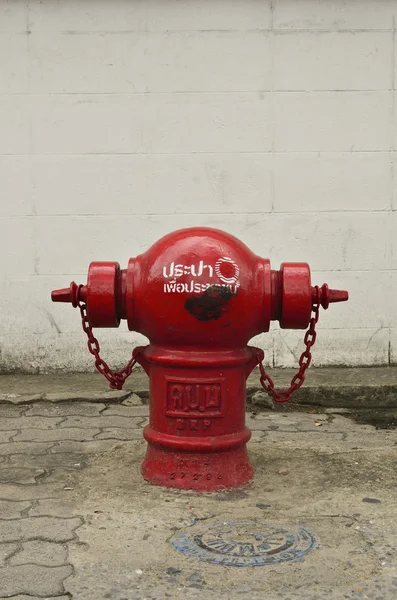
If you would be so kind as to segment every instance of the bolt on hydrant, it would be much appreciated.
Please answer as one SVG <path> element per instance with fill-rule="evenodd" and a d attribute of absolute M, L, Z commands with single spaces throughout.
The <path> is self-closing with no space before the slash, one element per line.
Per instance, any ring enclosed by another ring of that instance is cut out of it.
<path fill-rule="evenodd" d="M 143 367 L 150 379 L 150 423 L 143 432 L 148 445 L 142 468 L 143 477 L 153 484 L 202 491 L 212 491 L 243 486 L 252 480 L 254 471 L 245 448 L 252 432 L 245 426 L 246 380 L 251 371 L 259 365 L 262 386 L 278 403 L 290 400 L 292 393 L 303 384 L 305 372 L 311 361 L 311 347 L 315 341 L 320 305 L 326 310 L 330 303 L 348 300 L 348 292 L 311 285 L 310 269 L 307 263 L 283 263 L 279 271 L 272 270 L 268 259 L 259 258 L 234 236 L 215 229 L 196 227 L 177 231 L 165 236 L 144 253 L 129 260 L 128 269 L 122 270 L 117 262 L 91 262 L 86 286 L 71 283 L 69 288 L 51 292 L 53 302 L 69 302 L 80 309 L 84 331 L 88 337 L 88 348 L 95 358 L 95 366 L 108 380 L 112 388 L 121 389 L 136 362 Z M 305 349 L 299 361 L 299 369 L 288 390 L 276 391 L 262 364 L 264 351 L 246 344 L 256 335 L 268 331 L 272 320 L 277 320 L 284 329 L 308 329 L 304 339 Z M 135 348 L 128 365 L 119 371 L 112 371 L 101 357 L 99 344 L 92 332 L 93 327 L 118 327 L 121 319 L 126 319 L 130 330 L 148 336 L 149 346 Z"/>

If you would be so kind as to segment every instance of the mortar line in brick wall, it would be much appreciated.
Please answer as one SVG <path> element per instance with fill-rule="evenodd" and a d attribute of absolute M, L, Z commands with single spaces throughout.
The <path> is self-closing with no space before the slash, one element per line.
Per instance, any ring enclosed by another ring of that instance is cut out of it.
<path fill-rule="evenodd" d="M 153 30 L 148 29 L 124 30 L 82 30 L 78 31 L 74 30 L 52 30 L 51 33 L 58 35 L 71 35 L 75 36 L 88 35 L 95 35 L 99 36 L 106 35 L 112 36 L 127 35 L 143 35 L 150 34 L 154 35 L 169 34 L 182 34 L 191 33 L 196 34 L 207 33 L 217 35 L 232 35 L 239 34 L 244 35 L 252 33 L 273 33 L 285 35 L 302 34 L 330 34 L 349 33 L 353 34 L 366 33 L 389 33 L 393 31 L 393 28 L 339 28 L 335 29 L 327 28 L 312 28 L 308 29 L 302 28 L 290 28 L 274 27 L 273 18 L 272 12 L 269 27 L 236 29 L 231 28 L 225 29 L 175 29 Z M 33 34 L 48 34 L 47 30 L 36 29 L 34 28 L 29 30 Z M 15 35 L 27 33 L 25 31 L 14 31 Z"/>
<path fill-rule="evenodd" d="M 395 45 L 396 39 L 395 16 L 393 16 L 393 34 L 392 55 L 392 72 L 391 77 L 392 83 L 392 87 L 393 93 L 395 90 L 395 76 L 396 58 Z M 394 116 L 394 104 L 393 106 L 393 118 Z M 394 100 L 394 96 L 393 94 L 393 98 Z M 394 126 L 394 122 L 393 120 L 393 124 Z"/>
<path fill-rule="evenodd" d="M 272 156 L 272 150 L 260 151 L 243 150 L 241 151 L 223 151 L 215 152 L 203 151 L 181 152 L 153 152 L 149 153 L 143 152 L 111 152 L 61 153 L 63 152 L 55 153 L 36 153 L 33 155 L 25 153 L 10 153 L 0 152 L 0 156 L 21 158 L 19 157 L 71 157 L 131 157 L 172 156 L 180 157 L 181 156 L 187 156 L 191 157 L 196 155 L 211 156 L 236 155 L 237 156 L 241 155 L 256 156 L 267 155 Z M 325 149 L 309 150 L 275 150 L 274 154 L 297 154 L 334 155 L 384 154 L 390 154 L 390 148 L 381 150 L 375 149 L 364 150 L 366 149 L 352 150 L 347 149 L 339 150 L 329 150 Z"/>
<path fill-rule="evenodd" d="M 395 142 L 396 136 L 395 125 L 395 104 L 396 98 L 395 89 L 396 79 L 395 75 L 396 65 L 396 19 L 394 14 L 393 16 L 392 55 L 392 72 L 391 76 L 392 84 L 392 139 L 391 147 L 393 151 L 395 148 Z M 392 190 L 391 199 L 391 215 L 394 207 L 395 191 L 395 173 L 393 157 L 393 152 L 391 152 L 391 159 L 390 161 Z M 392 221 L 390 218 L 388 224 L 388 229 L 390 244 L 389 254 L 390 266 L 390 277 L 393 272 L 392 265 L 393 267 L 393 246 L 392 225 Z M 388 352 L 387 357 L 389 366 L 392 366 L 392 327 L 389 323 L 389 329 Z"/>
<path fill-rule="evenodd" d="M 236 217 L 253 216 L 280 217 L 317 217 L 318 219 L 329 216 L 331 217 L 340 214 L 347 216 L 373 215 L 388 214 L 393 211 L 388 207 L 383 210 L 374 210 L 370 209 L 364 210 L 359 209 L 350 211 L 338 210 L 329 211 L 321 210 L 315 212 L 299 211 L 295 212 L 280 210 L 264 210 L 258 213 L 257 212 L 213 213 L 187 213 L 184 217 L 195 217 L 199 216 L 216 217 Z M 97 213 L 57 213 L 55 214 L 38 214 L 25 215 L 11 214 L 0 217 L 0 221 L 10 219 L 17 219 L 19 220 L 33 218 L 39 219 L 72 218 L 75 220 L 88 218 L 93 219 L 98 218 Z M 135 217 L 174 217 L 174 214 L 157 214 L 137 213 L 120 214 L 110 213 L 103 213 L 100 218 L 113 219 L 129 219 Z M 9 275 L 7 279 L 19 279 L 22 277 L 33 275 L 33 273 L 26 273 L 17 276 Z M 46 275 L 46 273 L 35 272 L 35 275 L 39 276 Z"/>
<path fill-rule="evenodd" d="M 273 41 L 274 41 L 274 36 L 272 32 L 269 42 L 270 48 L 270 85 L 272 93 L 270 105 L 269 109 L 270 113 L 270 121 L 269 126 L 271 134 L 271 159 L 270 182 L 271 205 L 270 212 L 274 213 L 276 201 L 275 194 L 276 194 L 275 183 L 274 156 L 276 143 L 275 124 L 275 99 L 273 94 L 275 77 L 275 61 Z M 274 17 L 274 8 L 275 0 L 270 0 L 270 9 L 271 29 L 273 29 Z M 273 349 L 272 354 L 274 360 L 274 340 L 272 341 Z"/>
<path fill-rule="evenodd" d="M 26 31 L 23 33 L 29 34 L 30 32 L 30 13 L 29 0 L 25 0 L 26 19 Z"/>
<path fill-rule="evenodd" d="M 85 219 L 87 217 L 94 217 L 99 220 L 104 219 L 108 220 L 110 215 L 116 220 L 122 218 L 140 216 L 145 216 L 149 220 L 154 217 L 176 217 L 175 213 L 159 213 L 119 213 L 116 215 L 113 213 L 106 214 L 88 213 L 45 214 L 37 215 L 30 215 L 0 216 L 0 220 L 12 218 L 19 219 L 46 218 L 63 218 L 66 216 Z M 376 214 L 382 215 L 390 211 L 388 209 L 346 210 L 341 209 L 339 210 L 307 211 L 278 211 L 274 214 L 275 218 L 278 214 L 296 216 L 303 213 L 306 216 L 315 216 L 321 214 L 325 216 L 328 214 L 343 213 L 346 215 L 369 214 L 373 215 Z M 247 215 L 259 216 L 268 211 L 245 211 L 243 212 L 236 212 L 232 213 L 228 212 L 211 212 L 207 213 L 203 212 L 197 213 L 181 213 L 181 216 L 208 216 L 213 217 L 218 216 L 223 217 L 227 216 L 229 217 Z"/>
<path fill-rule="evenodd" d="M 302 94 L 314 96 L 317 94 L 332 94 L 336 95 L 350 93 L 360 94 L 367 93 L 385 93 L 392 90 L 391 86 L 390 88 L 335 88 L 315 89 L 309 90 L 300 88 L 282 89 L 277 88 L 273 89 L 235 90 L 185 90 L 158 91 L 142 92 L 88 92 L 84 91 L 68 92 L 20 92 L 0 93 L 0 97 L 72 97 L 76 96 L 83 97 L 93 96 L 100 97 L 142 97 L 146 99 L 151 97 L 162 96 L 168 96 L 171 98 L 177 96 L 206 96 L 210 95 L 215 96 L 222 96 L 233 95 L 250 96 L 257 98 L 258 93 L 267 94 Z"/>
<path fill-rule="evenodd" d="M 280 29 L 276 27 L 272 29 L 274 34 L 281 35 L 293 35 L 297 33 L 300 34 L 309 35 L 312 33 L 313 35 L 326 34 L 331 34 L 337 35 L 340 33 L 349 33 L 353 35 L 357 33 L 380 33 L 389 34 L 393 32 L 393 28 L 387 29 L 353 29 L 349 28 L 343 29 Z M 267 31 L 266 29 L 263 31 Z"/>
<path fill-rule="evenodd" d="M 324 34 L 336 34 L 345 33 L 349 34 L 372 33 L 377 33 L 390 34 L 393 30 L 393 25 L 391 28 L 381 29 L 380 28 L 362 29 L 345 28 L 331 29 L 314 28 L 306 29 L 302 28 L 286 29 L 275 27 L 273 27 L 272 32 L 278 35 L 285 35 L 302 34 L 309 35 L 312 33 L 313 35 Z M 251 30 L 245 30 L 249 32 Z"/>
<path fill-rule="evenodd" d="M 303 215 L 307 216 L 330 215 L 339 214 L 341 213 L 349 215 L 366 214 L 370 213 L 373 214 L 381 214 L 390 212 L 390 207 L 387 207 L 383 209 L 373 209 L 369 208 L 364 210 L 359 208 L 357 210 L 349 209 L 351 210 L 337 209 L 321 209 L 316 211 L 298 210 L 300 211 L 283 210 L 277 209 L 279 210 L 274 211 L 274 215 L 289 215 L 294 216 Z M 238 215 L 245 215 L 256 214 L 247 211 L 243 213 L 221 213 L 221 215 L 226 214 L 229 216 Z M 213 213 L 209 213 L 209 216 L 214 214 Z M 171 216 L 170 214 L 165 216 Z"/>
<path fill-rule="evenodd" d="M 396 88 L 396 18 L 393 14 L 393 38 L 392 61 L 392 90 L 393 88 L 392 97 L 392 133 L 393 139 L 392 146 L 393 152 L 395 149 L 395 142 L 396 130 L 395 132 L 396 125 L 395 121 L 396 119 L 395 115 L 396 111 L 395 107 L 396 99 L 396 94 L 395 90 Z M 391 156 L 391 179 L 392 185 L 391 206 L 391 210 L 394 211 L 396 193 L 395 188 L 395 171 L 393 157 L 393 153 Z M 392 258 L 390 257 L 390 263 Z M 391 237 L 391 231 L 390 234 Z"/>
<path fill-rule="evenodd" d="M 29 58 L 31 54 L 30 35 L 31 31 L 30 28 L 31 24 L 30 15 L 30 9 L 29 0 L 25 0 L 26 15 L 27 53 Z M 27 122 L 28 126 L 28 138 L 29 156 L 34 155 L 33 132 L 33 128 L 31 114 L 29 109 Z M 31 212 L 34 217 L 37 213 L 35 204 L 34 181 L 33 169 L 29 169 L 29 184 L 31 192 Z M 38 275 L 39 256 L 38 252 L 37 241 L 34 235 L 33 242 L 33 247 L 35 271 L 35 275 Z M 28 91 L 30 95 L 30 71 L 28 66 L 27 76 L 28 75 Z"/>
<path fill-rule="evenodd" d="M 293 216 L 295 217 L 305 215 L 306 217 L 323 215 L 322 216 L 341 214 L 354 216 L 367 214 L 376 215 L 385 214 L 390 212 L 390 206 L 381 210 L 377 209 L 362 209 L 350 210 L 336 209 L 332 210 L 304 211 L 304 210 L 293 212 L 289 210 L 265 210 L 258 212 L 250 212 L 250 211 L 227 213 L 185 213 L 183 217 L 209 216 L 207 217 L 231 217 L 271 215 L 275 217 L 280 216 Z M 74 219 L 85 218 L 101 218 L 112 219 L 140 217 L 148 217 L 149 221 L 151 217 L 175 217 L 175 213 L 116 213 L 112 212 L 99 214 L 88 212 L 86 213 L 68 213 L 18 214 L 10 214 L 0 216 L 0 220 L 13 219 L 24 219 L 41 218 L 45 219 L 70 217 Z M 14 278 L 11 274 L 9 277 Z"/>

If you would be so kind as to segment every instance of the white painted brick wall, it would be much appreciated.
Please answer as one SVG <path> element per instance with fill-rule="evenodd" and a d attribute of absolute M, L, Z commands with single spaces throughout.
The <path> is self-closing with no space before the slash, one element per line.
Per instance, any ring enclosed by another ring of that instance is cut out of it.
<path fill-rule="evenodd" d="M 284 260 L 309 261 L 315 282 L 348 288 L 351 301 L 322 313 L 313 363 L 365 365 L 397 362 L 397 201 L 394 189 L 397 143 L 395 91 L 396 87 L 396 0 L 0 0 L 0 351 L 0 370 L 92 369 L 76 310 L 50 303 L 50 291 L 74 279 L 84 282 L 90 260 L 118 260 L 125 267 L 129 257 L 145 250 L 162 235 L 177 228 L 195 225 L 217 226 L 238 236 L 259 254 L 270 257 L 275 268 Z M 274 330 L 254 341 L 266 349 L 268 364 L 294 366 L 302 348 L 303 332 Z M 134 343 L 145 341 L 123 328 L 99 331 L 104 352 L 115 365 L 125 362 Z"/>

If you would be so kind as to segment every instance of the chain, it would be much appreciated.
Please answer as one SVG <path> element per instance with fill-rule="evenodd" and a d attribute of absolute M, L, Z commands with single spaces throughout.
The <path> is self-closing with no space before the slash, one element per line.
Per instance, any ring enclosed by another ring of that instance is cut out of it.
<path fill-rule="evenodd" d="M 290 401 L 293 393 L 295 391 L 301 387 L 305 379 L 305 373 L 311 362 L 312 358 L 311 349 L 315 342 L 317 334 L 315 328 L 319 318 L 319 304 L 317 301 L 312 307 L 313 316 L 310 320 L 309 327 L 305 334 L 304 341 L 306 348 L 300 357 L 299 362 L 299 370 L 291 380 L 290 387 L 286 390 L 276 390 L 272 379 L 266 373 L 263 365 L 258 354 L 258 360 L 260 372 L 260 381 L 263 388 L 275 401 L 280 403 Z"/>
<path fill-rule="evenodd" d="M 126 380 L 131 374 L 136 361 L 132 357 L 126 366 L 119 371 L 112 371 L 105 361 L 100 356 L 100 346 L 98 341 L 93 334 L 92 329 L 87 316 L 86 303 L 79 301 L 78 304 L 82 319 L 82 327 L 87 336 L 88 340 L 87 346 L 89 351 L 95 358 L 95 368 L 109 381 L 111 389 L 121 390 Z"/>
<path fill-rule="evenodd" d="M 291 380 L 290 387 L 286 390 L 276 390 L 274 383 L 270 376 L 265 371 L 264 366 L 258 353 L 258 361 L 260 372 L 260 381 L 263 388 L 275 401 L 280 403 L 290 401 L 292 396 L 293 392 L 300 388 L 304 382 L 305 378 L 305 373 L 310 364 L 312 359 L 311 348 L 315 343 L 317 334 L 315 328 L 319 318 L 319 303 L 315 302 L 312 307 L 312 311 L 313 315 L 310 320 L 309 327 L 304 336 L 305 351 L 301 355 L 299 361 L 299 370 Z M 93 334 L 92 328 L 87 317 L 87 308 L 85 302 L 79 301 L 78 304 L 82 320 L 82 327 L 87 336 L 88 340 L 87 344 L 89 352 L 95 357 L 95 368 L 109 381 L 111 389 L 121 390 L 126 380 L 131 374 L 136 361 L 133 357 L 129 361 L 126 366 L 118 371 L 113 371 L 100 356 L 100 346 L 98 341 Z"/>

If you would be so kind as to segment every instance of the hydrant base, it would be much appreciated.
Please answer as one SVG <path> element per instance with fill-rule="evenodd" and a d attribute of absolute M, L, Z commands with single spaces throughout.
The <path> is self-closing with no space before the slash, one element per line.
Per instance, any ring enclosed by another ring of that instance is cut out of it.
<path fill-rule="evenodd" d="M 225 451 L 209 452 L 188 452 L 169 450 L 149 444 L 142 466 L 142 473 L 145 479 L 153 484 L 170 488 L 175 488 L 205 492 L 211 492 L 243 487 L 249 485 L 254 475 L 254 469 L 250 462 L 245 445 Z"/>

